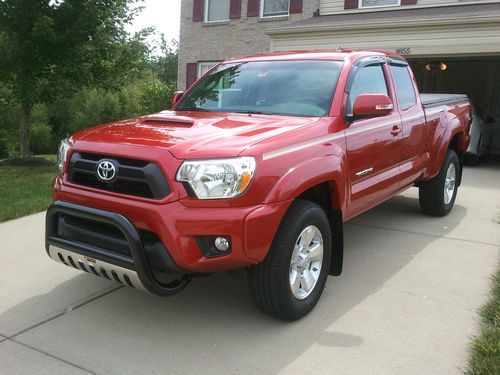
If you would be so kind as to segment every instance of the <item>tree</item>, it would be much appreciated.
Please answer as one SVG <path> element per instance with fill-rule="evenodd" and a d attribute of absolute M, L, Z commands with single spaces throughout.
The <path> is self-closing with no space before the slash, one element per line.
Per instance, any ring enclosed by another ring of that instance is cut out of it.
<path fill-rule="evenodd" d="M 144 35 L 138 34 L 133 38 L 129 38 L 124 28 L 142 8 L 137 6 L 138 0 L 0 0 L 0 84 L 11 87 L 13 96 L 20 106 L 19 122 L 20 156 L 24 158 L 30 157 L 30 130 L 32 110 L 35 104 L 49 101 L 61 95 L 65 95 L 87 85 L 106 88 L 118 87 L 122 82 L 140 71 L 139 65 L 145 61 L 144 56 L 149 52 L 142 41 Z"/>
<path fill-rule="evenodd" d="M 168 84 L 177 83 L 178 55 L 178 41 L 174 39 L 169 43 L 166 40 L 164 34 L 160 34 L 160 39 L 159 46 L 156 48 L 159 49 L 159 54 L 152 56 L 151 61 L 154 71 L 162 82 Z"/>

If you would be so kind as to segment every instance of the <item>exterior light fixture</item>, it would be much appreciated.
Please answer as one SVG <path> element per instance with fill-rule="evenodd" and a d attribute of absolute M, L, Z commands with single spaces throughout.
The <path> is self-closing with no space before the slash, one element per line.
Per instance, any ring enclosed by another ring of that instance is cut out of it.
<path fill-rule="evenodd" d="M 438 70 L 443 71 L 447 69 L 447 65 L 445 63 L 441 62 L 430 62 L 425 65 L 425 69 L 428 71 Z"/>

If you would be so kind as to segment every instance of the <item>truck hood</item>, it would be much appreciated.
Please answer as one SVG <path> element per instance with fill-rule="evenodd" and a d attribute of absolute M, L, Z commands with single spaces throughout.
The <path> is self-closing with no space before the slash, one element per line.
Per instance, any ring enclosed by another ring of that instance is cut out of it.
<path fill-rule="evenodd" d="M 102 125 L 79 132 L 73 136 L 73 140 L 78 142 L 111 143 L 167 149 L 177 158 L 229 157 L 236 156 L 249 147 L 264 140 L 313 123 L 317 122 L 319 118 L 279 116 L 275 115 L 239 114 L 196 112 L 183 112 L 165 111 L 158 114 L 127 120 Z"/>

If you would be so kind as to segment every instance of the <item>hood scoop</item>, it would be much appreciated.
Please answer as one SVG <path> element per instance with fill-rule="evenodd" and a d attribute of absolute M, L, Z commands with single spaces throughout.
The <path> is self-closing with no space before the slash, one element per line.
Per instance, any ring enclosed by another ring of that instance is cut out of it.
<path fill-rule="evenodd" d="M 179 127 L 189 127 L 193 126 L 193 122 L 181 121 L 173 121 L 165 119 L 148 119 L 141 122 L 143 124 L 160 126 Z"/>

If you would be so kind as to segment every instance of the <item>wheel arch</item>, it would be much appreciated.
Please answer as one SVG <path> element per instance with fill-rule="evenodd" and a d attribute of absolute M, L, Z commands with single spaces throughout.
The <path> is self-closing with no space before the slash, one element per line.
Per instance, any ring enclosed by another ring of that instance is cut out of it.
<path fill-rule="evenodd" d="M 445 155 L 447 150 L 453 150 L 457 154 L 459 162 L 459 169 L 457 185 L 460 186 L 462 180 L 463 168 L 465 160 L 465 152 L 467 148 L 465 136 L 463 132 L 456 131 L 452 136 L 447 148 L 444 152 Z M 443 158 L 444 161 L 444 155 Z"/>
<path fill-rule="evenodd" d="M 432 178 L 438 174 L 445 158 L 446 152 L 449 150 L 453 150 L 457 154 L 459 161 L 459 173 L 458 184 L 460 187 L 462 176 L 462 172 L 464 163 L 465 151 L 467 148 L 467 138 L 464 132 L 460 127 L 460 123 L 457 118 L 454 123 L 450 121 L 448 124 L 449 126 L 449 136 L 445 137 L 438 149 L 439 150 L 435 155 L 435 160 L 428 178 Z"/>
<path fill-rule="evenodd" d="M 269 203 L 297 199 L 311 201 L 321 206 L 329 219 L 332 236 L 332 253 L 329 274 L 336 276 L 341 275 L 343 262 L 343 212 L 345 211 L 348 192 L 348 187 L 343 158 L 335 155 L 324 155 L 304 162 L 289 170 L 275 185 L 267 197 L 265 203 Z"/>
<path fill-rule="evenodd" d="M 296 199 L 310 201 L 315 203 L 322 207 L 328 217 L 330 224 L 332 238 L 331 261 L 329 267 L 329 275 L 338 276 L 342 273 L 343 263 L 343 216 L 340 202 L 340 198 L 338 194 L 338 186 L 334 180 L 328 180 L 315 185 L 302 192 Z"/>

